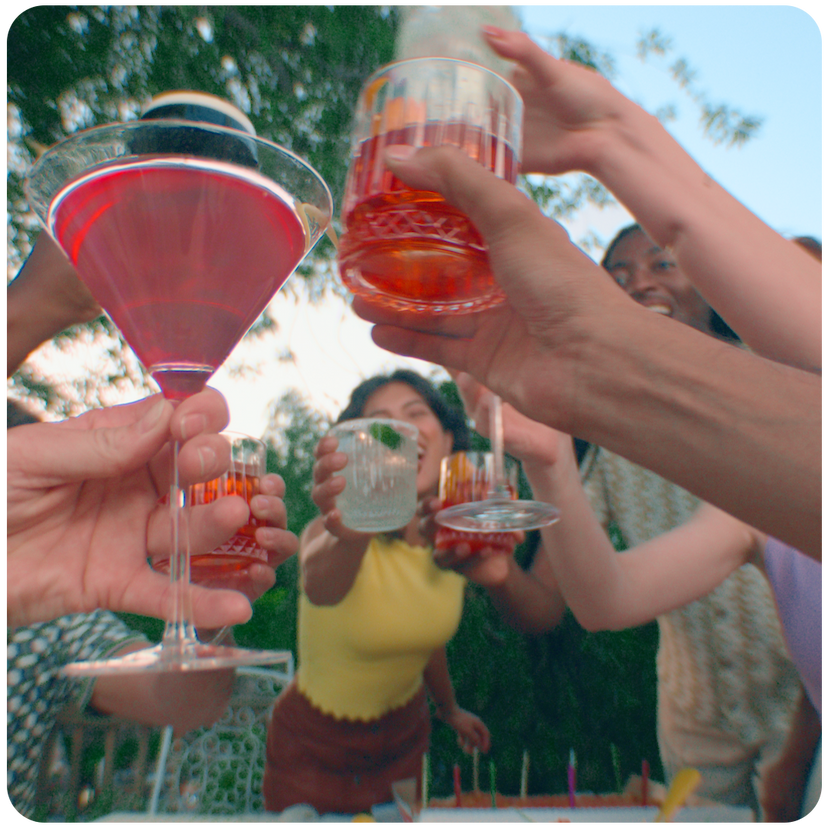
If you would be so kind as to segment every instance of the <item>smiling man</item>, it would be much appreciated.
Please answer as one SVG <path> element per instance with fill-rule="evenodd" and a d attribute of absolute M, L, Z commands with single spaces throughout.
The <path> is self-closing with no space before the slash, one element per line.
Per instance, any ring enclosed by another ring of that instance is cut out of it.
<path fill-rule="evenodd" d="M 621 288 L 637 303 L 657 313 L 667 316 L 705 333 L 729 340 L 739 341 L 737 335 L 706 302 L 683 272 L 672 254 L 655 243 L 638 224 L 632 224 L 622 229 L 608 246 L 601 264 L 610 274 Z"/>

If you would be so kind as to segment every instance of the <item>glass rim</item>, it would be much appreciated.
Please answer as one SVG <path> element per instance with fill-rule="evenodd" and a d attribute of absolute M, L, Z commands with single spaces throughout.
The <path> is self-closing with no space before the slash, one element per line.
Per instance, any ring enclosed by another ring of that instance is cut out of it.
<path fill-rule="evenodd" d="M 475 456 L 494 458 L 494 452 L 490 450 L 486 451 L 478 449 L 472 449 L 468 450 L 462 450 L 454 451 L 444 457 L 443 460 L 447 461 L 456 456 L 474 457 Z M 505 453 L 503 458 L 505 463 L 511 463 L 519 465 L 519 461 L 513 456 Z"/>
<path fill-rule="evenodd" d="M 121 130 L 134 131 L 151 127 L 161 128 L 184 127 L 212 132 L 259 144 L 289 157 L 313 173 L 325 188 L 329 189 L 321 174 L 307 161 L 291 150 L 282 145 L 261 136 L 249 133 L 243 130 L 206 122 L 181 119 L 163 118 L 165 119 L 140 119 L 96 125 L 84 128 L 71 133 L 50 146 L 33 162 L 26 176 L 28 181 L 46 156 L 52 158 L 56 152 L 74 142 L 80 141 L 90 134 Z M 161 155 L 175 155 L 178 153 L 157 153 Z"/>
<path fill-rule="evenodd" d="M 411 423 L 392 418 L 374 417 L 364 417 L 345 420 L 333 424 L 329 433 L 334 433 L 336 429 L 340 428 L 344 430 L 351 431 L 362 429 L 365 430 L 372 424 L 377 423 L 389 425 L 393 428 L 403 430 L 408 436 L 415 440 L 419 434 L 419 430 L 417 426 Z"/>
<path fill-rule="evenodd" d="M 449 64 L 457 64 L 474 69 L 485 75 L 490 75 L 509 89 L 523 105 L 523 99 L 516 87 L 502 75 L 481 64 L 471 61 L 443 56 L 424 56 L 408 58 L 391 62 L 382 66 L 366 78 L 362 85 L 360 95 L 377 79 L 383 75 L 408 64 L 428 62 L 437 62 Z"/>
<path fill-rule="evenodd" d="M 218 432 L 220 436 L 230 439 L 237 439 L 246 440 L 252 443 L 255 443 L 265 448 L 266 448 L 266 444 L 262 439 L 246 433 L 229 429 Z"/>

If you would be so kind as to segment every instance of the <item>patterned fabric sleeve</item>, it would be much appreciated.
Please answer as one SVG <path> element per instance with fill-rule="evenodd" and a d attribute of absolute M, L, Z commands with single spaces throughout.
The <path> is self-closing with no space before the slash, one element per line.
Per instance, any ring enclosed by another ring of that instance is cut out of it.
<path fill-rule="evenodd" d="M 96 611 L 88 614 L 76 614 L 10 631 L 8 636 L 7 665 L 7 766 L 8 791 L 11 801 L 22 814 L 29 816 L 34 808 L 35 782 L 42 749 L 54 725 L 57 714 L 66 704 L 72 702 L 82 709 L 89 703 L 94 685 L 94 679 L 79 680 L 67 678 L 59 672 L 63 666 L 73 661 L 106 658 L 134 642 L 146 643 L 144 637 L 130 629 L 111 612 Z"/>
<path fill-rule="evenodd" d="M 580 465 L 581 473 L 581 481 L 592 508 L 602 526 L 606 529 L 613 518 L 612 511 L 612 502 L 608 492 L 604 468 L 600 461 L 602 451 L 597 445 L 591 445 L 587 450 Z"/>

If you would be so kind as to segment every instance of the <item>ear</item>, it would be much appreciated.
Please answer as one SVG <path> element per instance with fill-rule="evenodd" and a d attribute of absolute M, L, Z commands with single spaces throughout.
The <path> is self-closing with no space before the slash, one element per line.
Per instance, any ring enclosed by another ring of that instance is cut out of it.
<path fill-rule="evenodd" d="M 454 435 L 452 431 L 448 430 L 444 432 L 444 437 L 443 456 L 447 456 L 452 453 L 454 441 Z"/>

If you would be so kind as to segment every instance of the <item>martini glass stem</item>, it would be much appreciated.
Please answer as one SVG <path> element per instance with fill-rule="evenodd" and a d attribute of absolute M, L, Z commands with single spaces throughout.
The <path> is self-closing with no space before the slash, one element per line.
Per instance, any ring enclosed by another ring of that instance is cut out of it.
<path fill-rule="evenodd" d="M 184 492 L 180 488 L 179 473 L 179 444 L 177 440 L 173 445 L 173 470 L 170 489 L 171 545 L 170 564 L 171 616 L 168 620 L 164 631 L 162 652 L 177 656 L 196 643 L 195 629 L 192 620 L 192 610 L 190 580 L 189 529 Z"/>
<path fill-rule="evenodd" d="M 503 431 L 502 400 L 499 395 L 493 394 L 490 412 L 490 429 L 492 449 L 494 461 L 494 486 L 488 493 L 489 499 L 504 500 L 511 500 L 511 494 L 508 487 L 504 459 L 504 440 Z"/>

